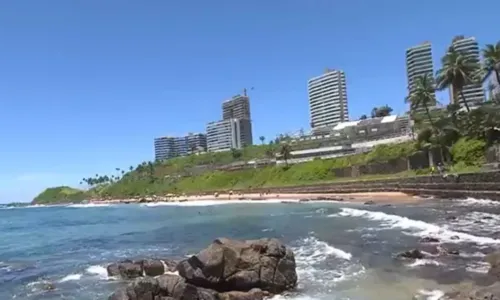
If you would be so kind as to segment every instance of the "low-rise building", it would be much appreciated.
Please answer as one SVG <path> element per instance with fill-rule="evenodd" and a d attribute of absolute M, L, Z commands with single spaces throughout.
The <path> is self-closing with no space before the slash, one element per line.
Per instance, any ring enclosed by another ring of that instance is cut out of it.
<path fill-rule="evenodd" d="M 169 136 L 156 138 L 154 140 L 155 160 L 162 160 L 169 159 L 175 157 L 188 155 L 194 151 L 200 152 L 202 151 L 206 151 L 206 135 L 200 133 L 196 134 L 191 133 L 186 136 L 178 137 L 173 137 Z"/>

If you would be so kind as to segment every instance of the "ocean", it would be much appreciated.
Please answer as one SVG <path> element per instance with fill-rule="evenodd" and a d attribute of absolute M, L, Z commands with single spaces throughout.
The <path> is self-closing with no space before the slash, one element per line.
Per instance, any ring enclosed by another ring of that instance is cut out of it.
<path fill-rule="evenodd" d="M 46 207 L 0 208 L 0 299 L 47 300 L 59 299 L 90 300 L 106 299 L 123 282 L 108 278 L 105 268 L 108 263 L 128 258 L 144 258 L 149 257 L 183 259 L 205 247 L 217 237 L 252 239 L 264 237 L 277 237 L 292 247 L 295 253 L 299 281 L 298 290 L 287 296 L 274 297 L 278 299 L 315 300 L 349 299 L 354 300 L 377 299 L 436 299 L 459 282 L 467 280 L 480 280 L 488 270 L 483 256 L 500 246 L 500 232 L 495 232 L 500 224 L 500 203 L 486 200 L 469 199 L 465 200 L 427 201 L 419 204 L 393 206 L 352 204 L 337 202 L 280 203 L 280 201 L 227 203 L 219 201 L 189 202 L 170 204 L 75 205 Z M 438 237 L 446 248 L 460 251 L 459 255 L 437 256 L 415 261 L 401 261 L 394 258 L 397 253 L 418 247 L 420 238 L 427 236 Z M 50 282 L 54 289 L 46 289 Z"/>

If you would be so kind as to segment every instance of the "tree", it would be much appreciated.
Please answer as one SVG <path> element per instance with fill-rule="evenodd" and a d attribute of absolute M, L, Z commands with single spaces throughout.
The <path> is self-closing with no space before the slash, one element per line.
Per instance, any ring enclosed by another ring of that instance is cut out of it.
<path fill-rule="evenodd" d="M 424 75 L 416 78 L 415 81 L 414 89 L 406 99 L 406 103 L 410 103 L 410 111 L 413 113 L 421 108 L 425 110 L 428 119 L 432 127 L 435 128 L 433 120 L 429 110 L 429 105 L 435 101 L 435 90 L 434 83 L 431 76 L 424 74 Z"/>
<path fill-rule="evenodd" d="M 442 64 L 442 68 L 437 71 L 436 75 L 437 89 L 442 90 L 452 87 L 455 102 L 459 94 L 468 112 L 470 112 L 470 108 L 463 92 L 463 88 L 467 85 L 473 83 L 478 70 L 479 66 L 471 57 L 462 52 L 458 51 L 452 46 L 441 60 Z"/>
<path fill-rule="evenodd" d="M 262 144 L 264 144 L 265 138 L 264 136 L 260 136 L 259 138 Z"/>
<path fill-rule="evenodd" d="M 242 154 L 243 153 L 239 150 L 234 148 L 231 148 L 231 154 L 234 159 L 238 159 L 241 158 Z"/>
<path fill-rule="evenodd" d="M 393 110 L 392 108 L 387 105 L 379 107 L 374 107 L 371 112 L 372 119 L 373 118 L 377 118 L 382 117 L 389 116 Z"/>
<path fill-rule="evenodd" d="M 291 157 L 291 146 L 287 143 L 283 143 L 280 149 L 280 154 L 283 158 L 285 162 L 286 167 L 288 167 L 288 161 Z"/>
<path fill-rule="evenodd" d="M 500 86 L 500 40 L 495 45 L 491 44 L 487 44 L 482 51 L 483 55 L 483 68 L 485 72 L 485 76 L 484 76 L 483 80 L 486 80 L 490 75 L 494 73 L 497 81 Z"/>
<path fill-rule="evenodd" d="M 366 120 L 367 118 L 368 117 L 364 114 L 360 116 L 362 117 L 358 118 L 361 120 Z"/>
<path fill-rule="evenodd" d="M 129 169 L 131 171 L 133 171 L 134 167 L 132 166 L 130 166 Z"/>

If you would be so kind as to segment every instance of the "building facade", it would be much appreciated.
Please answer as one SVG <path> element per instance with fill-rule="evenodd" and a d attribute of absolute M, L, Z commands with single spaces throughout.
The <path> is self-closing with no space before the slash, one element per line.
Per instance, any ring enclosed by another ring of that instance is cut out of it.
<path fill-rule="evenodd" d="M 425 42 L 407 49 L 406 52 L 406 65 L 407 75 L 408 93 L 410 94 L 414 91 L 417 78 L 427 75 L 433 78 L 434 76 L 434 72 L 432 54 L 432 48 L 430 42 Z M 436 106 L 435 95 L 434 97 L 434 101 L 430 106 Z"/>
<path fill-rule="evenodd" d="M 333 70 L 327 69 L 325 73 L 319 76 L 312 78 L 308 81 L 308 88 L 310 115 L 311 127 L 313 130 L 317 127 L 328 126 L 334 126 L 339 123 L 348 121 L 348 106 L 345 75 L 343 71 L 339 70 Z"/>
<path fill-rule="evenodd" d="M 249 96 L 236 95 L 231 99 L 224 101 L 222 105 L 223 119 L 224 120 L 237 118 L 235 119 L 247 119 L 251 120 L 250 105 Z"/>
<path fill-rule="evenodd" d="M 188 152 L 190 153 L 197 152 L 203 152 L 207 150 L 207 138 L 205 134 L 199 133 L 190 133 L 186 136 Z"/>
<path fill-rule="evenodd" d="M 207 148 L 209 152 L 215 152 L 228 151 L 232 149 L 240 149 L 245 146 L 250 145 L 248 139 L 250 127 L 250 120 L 246 119 L 229 119 L 207 123 Z"/>
<path fill-rule="evenodd" d="M 474 63 L 480 63 L 480 51 L 478 43 L 476 39 L 473 37 L 456 36 L 452 41 L 452 45 L 455 50 L 463 53 L 471 59 Z M 470 84 L 465 86 L 462 91 L 465 100 L 470 107 L 473 107 L 485 101 L 485 93 L 481 83 L 478 84 Z M 463 101 L 461 93 L 455 92 L 450 86 L 450 102 L 459 104 L 463 105 L 464 101 Z"/>
<path fill-rule="evenodd" d="M 188 155 L 193 151 L 206 151 L 206 135 L 202 134 L 188 134 L 190 135 L 179 137 L 163 137 L 155 138 L 154 140 L 155 160 L 164 160 L 169 159 L 175 157 Z"/>

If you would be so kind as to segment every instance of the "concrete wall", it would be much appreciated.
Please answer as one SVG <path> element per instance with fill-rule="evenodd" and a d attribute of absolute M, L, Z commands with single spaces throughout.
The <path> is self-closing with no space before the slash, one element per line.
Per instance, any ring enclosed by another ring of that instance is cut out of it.
<path fill-rule="evenodd" d="M 457 180 L 454 178 L 444 178 L 440 176 L 423 176 L 404 178 L 382 180 L 364 181 L 359 181 L 311 185 L 296 187 L 259 188 L 243 190 L 241 192 L 250 193 L 263 193 L 267 192 L 276 193 L 347 193 L 370 192 L 387 192 L 396 191 L 416 195 L 431 195 L 446 198 L 464 198 L 469 197 L 485 199 L 500 200 L 500 171 L 488 172 L 461 174 Z"/>

